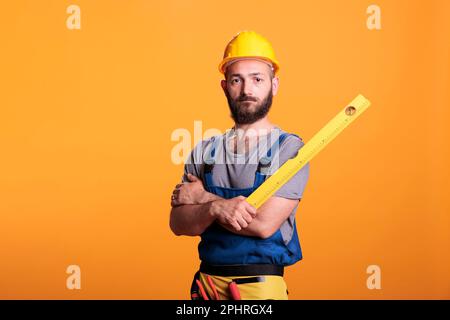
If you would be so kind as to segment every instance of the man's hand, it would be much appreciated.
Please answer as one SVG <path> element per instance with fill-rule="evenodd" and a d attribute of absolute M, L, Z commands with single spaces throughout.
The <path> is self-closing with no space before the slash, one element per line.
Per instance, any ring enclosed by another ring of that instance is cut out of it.
<path fill-rule="evenodd" d="M 243 196 L 239 196 L 231 199 L 227 199 L 215 200 L 212 204 L 210 210 L 212 215 L 217 219 L 219 223 L 225 226 L 230 227 L 237 231 L 247 228 L 248 224 L 256 217 L 257 210 L 247 202 Z"/>
<path fill-rule="evenodd" d="M 207 193 L 204 188 L 202 180 L 191 174 L 188 174 L 187 177 L 189 181 L 181 184 L 177 184 L 173 192 L 172 196 L 171 205 L 172 207 L 189 204 L 201 204 L 206 202 Z"/>

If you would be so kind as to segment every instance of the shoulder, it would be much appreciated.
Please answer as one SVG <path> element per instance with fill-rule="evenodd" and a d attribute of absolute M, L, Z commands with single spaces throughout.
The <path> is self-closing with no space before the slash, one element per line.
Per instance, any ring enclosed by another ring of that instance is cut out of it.
<path fill-rule="evenodd" d="M 298 153 L 299 149 L 303 147 L 304 143 L 302 138 L 298 135 L 281 131 L 279 136 L 282 140 L 279 145 L 279 150 L 274 154 L 272 164 L 268 174 L 273 174 L 276 170 L 288 160 L 294 158 Z"/>
<path fill-rule="evenodd" d="M 209 137 L 198 142 L 191 151 L 189 156 L 188 159 L 193 162 L 193 163 L 198 164 L 202 163 L 206 153 L 210 151 L 214 141 L 218 141 L 223 138 L 223 135 L 214 135 L 216 136 Z"/>
<path fill-rule="evenodd" d="M 281 142 L 279 146 L 279 161 L 282 163 L 294 157 L 298 154 L 298 152 L 304 145 L 303 139 L 298 135 L 292 133 L 282 132 L 281 135 L 284 135 L 284 139 Z"/>
<path fill-rule="evenodd" d="M 303 140 L 299 135 L 291 133 L 283 132 L 282 134 L 284 135 L 284 139 L 280 145 L 280 150 L 286 149 L 288 150 L 292 150 L 292 149 L 296 151 L 302 147 L 305 144 Z"/>

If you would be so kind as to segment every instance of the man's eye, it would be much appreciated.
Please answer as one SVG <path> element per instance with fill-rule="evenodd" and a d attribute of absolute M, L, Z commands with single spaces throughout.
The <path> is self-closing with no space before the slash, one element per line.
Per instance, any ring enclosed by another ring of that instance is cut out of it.
<path fill-rule="evenodd" d="M 255 78 L 257 82 L 261 82 L 263 80 L 260 78 Z"/>
<path fill-rule="evenodd" d="M 231 83 L 232 81 L 232 83 L 236 83 L 240 80 L 238 79 L 232 79 Z"/>

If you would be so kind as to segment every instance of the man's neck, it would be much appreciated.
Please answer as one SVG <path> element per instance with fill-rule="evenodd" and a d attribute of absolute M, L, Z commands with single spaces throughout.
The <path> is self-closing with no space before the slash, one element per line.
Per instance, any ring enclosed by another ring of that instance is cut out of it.
<path fill-rule="evenodd" d="M 232 147 L 235 153 L 248 153 L 258 142 L 260 136 L 264 136 L 270 133 L 276 126 L 270 122 L 267 117 L 267 116 L 251 124 L 235 124 L 234 129 L 234 133 L 232 141 Z"/>
<path fill-rule="evenodd" d="M 239 137 L 253 137 L 256 135 L 261 136 L 259 135 L 264 135 L 269 134 L 271 130 L 275 128 L 276 126 L 270 122 L 267 116 L 251 124 L 239 124 L 235 123 L 234 130 L 236 131 L 240 131 Z"/>

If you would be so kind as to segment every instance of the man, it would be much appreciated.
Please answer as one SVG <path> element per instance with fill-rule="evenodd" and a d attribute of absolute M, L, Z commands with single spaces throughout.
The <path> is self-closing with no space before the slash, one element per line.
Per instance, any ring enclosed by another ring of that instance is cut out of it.
<path fill-rule="evenodd" d="M 279 65 L 271 45 L 264 37 L 252 31 L 239 32 L 228 44 L 218 70 L 226 77 L 221 82 L 235 125 L 223 135 L 204 140 L 195 147 L 186 163 L 183 183 L 177 185 L 172 195 L 170 222 L 171 229 L 177 235 L 202 236 L 198 249 L 201 261 L 200 270 L 195 275 L 191 290 L 191 298 L 196 299 L 287 299 L 287 287 L 283 278 L 284 266 L 292 265 L 302 258 L 295 222 L 295 214 L 309 176 L 309 162 L 257 210 L 244 200 L 285 162 L 296 155 L 304 143 L 297 135 L 288 134 L 269 121 L 268 113 L 272 104 L 272 98 L 278 93 L 279 81 L 277 74 Z"/>

